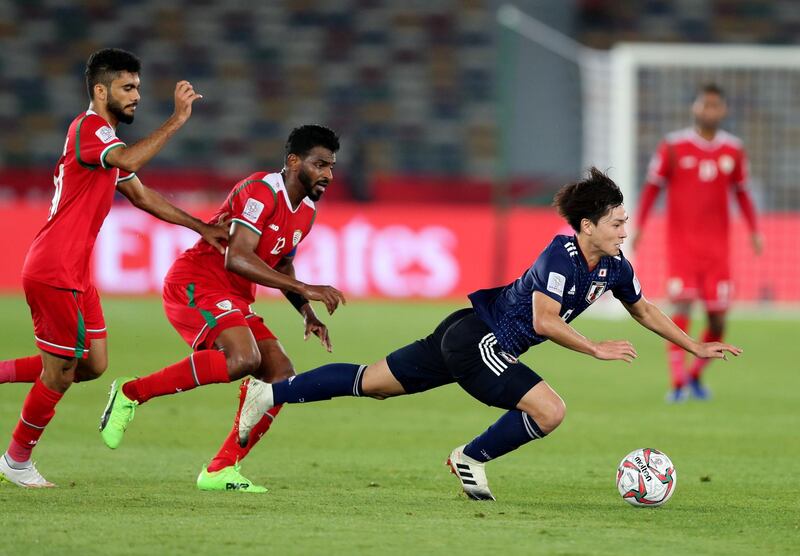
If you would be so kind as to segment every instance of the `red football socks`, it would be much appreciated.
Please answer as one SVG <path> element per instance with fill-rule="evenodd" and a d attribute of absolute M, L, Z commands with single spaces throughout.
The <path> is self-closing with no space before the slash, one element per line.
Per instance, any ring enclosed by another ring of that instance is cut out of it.
<path fill-rule="evenodd" d="M 242 460 L 269 429 L 272 423 L 277 416 L 283 406 L 281 405 L 274 407 L 267 412 L 252 430 L 247 446 L 241 447 L 238 441 L 238 421 L 245 392 L 244 383 L 241 389 L 239 406 L 234 421 L 233 428 L 223 443 L 217 454 L 212 460 L 206 469 L 210 472 L 214 472 L 233 465 Z"/>
<path fill-rule="evenodd" d="M 41 379 L 37 378 L 24 401 L 19 421 L 12 434 L 12 439 L 9 445 L 7 453 L 14 461 L 24 462 L 29 460 L 33 449 L 38 442 L 46 427 L 55 414 L 55 407 L 64 395 L 50 389 L 42 383 Z"/>
<path fill-rule="evenodd" d="M 125 396 L 141 404 L 152 398 L 190 390 L 196 387 L 208 384 L 230 382 L 225 355 L 221 352 L 216 350 L 202 350 L 194 353 L 184 360 L 144 377 L 136 379 L 124 384 L 122 389 Z"/>
<path fill-rule="evenodd" d="M 41 375 L 43 368 L 41 357 L 40 355 L 36 355 L 17 359 L 5 361 L 0 361 L 0 383 L 33 383 Z"/>
<path fill-rule="evenodd" d="M 690 371 L 691 380 L 698 380 L 706 367 L 713 359 L 696 359 Z M 705 342 L 718 342 L 722 340 L 722 336 L 714 333 L 707 329 L 703 334 L 702 341 Z"/>
<path fill-rule="evenodd" d="M 676 389 L 684 386 L 686 382 L 686 376 L 685 361 L 686 355 L 683 349 L 668 341 L 667 349 L 668 353 L 668 363 L 670 370 L 672 387 Z M 673 322 L 682 330 L 685 332 L 688 330 L 689 320 L 688 316 L 680 314 L 672 316 Z"/>

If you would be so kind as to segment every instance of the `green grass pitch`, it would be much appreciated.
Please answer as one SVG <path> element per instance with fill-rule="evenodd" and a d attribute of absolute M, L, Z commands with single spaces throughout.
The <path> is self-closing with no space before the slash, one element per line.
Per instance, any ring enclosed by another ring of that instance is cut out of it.
<path fill-rule="evenodd" d="M 457 481 L 443 466 L 449 450 L 484 430 L 501 412 L 478 403 L 454 385 L 416 396 L 385 401 L 346 399 L 286 408 L 268 434 L 243 465 L 244 474 L 271 488 L 269 494 L 202 493 L 194 489 L 194 479 L 232 425 L 237 385 L 216 385 L 152 401 L 140 407 L 120 449 L 111 452 L 102 444 L 96 427 L 110 381 L 118 375 L 148 373 L 187 355 L 187 350 L 165 320 L 158 299 L 106 299 L 104 303 L 109 328 L 110 370 L 99 381 L 75 386 L 64 399 L 34 455 L 43 474 L 61 488 L 29 492 L 6 483 L 0 486 L 0 554 L 415 554 L 797 554 L 800 549 L 800 382 L 797 320 L 732 320 L 729 339 L 745 348 L 742 358 L 712 365 L 707 377 L 715 399 L 706 403 L 665 405 L 666 367 L 662 341 L 631 321 L 577 320 L 576 327 L 591 338 L 632 339 L 641 356 L 633 364 L 601 362 L 546 343 L 522 357 L 560 393 L 567 403 L 567 419 L 556 432 L 486 467 L 497 503 L 475 503 L 460 496 Z M 369 362 L 427 332 L 456 305 L 439 303 L 382 303 L 354 301 L 328 319 L 335 350 L 330 356 L 314 341 L 303 344 L 301 321 L 286 302 L 259 302 L 257 308 L 280 337 L 299 371 L 334 361 Z M 661 509 L 635 509 L 621 501 L 613 484 L 617 463 L 629 450 L 649 446 L 665 451 L 676 464 L 679 479 L 674 497 Z M 23 298 L 1 297 L 0 359 L 24 356 L 34 351 L 29 314 Z M 0 384 L 0 449 L 4 449 L 28 386 Z"/>

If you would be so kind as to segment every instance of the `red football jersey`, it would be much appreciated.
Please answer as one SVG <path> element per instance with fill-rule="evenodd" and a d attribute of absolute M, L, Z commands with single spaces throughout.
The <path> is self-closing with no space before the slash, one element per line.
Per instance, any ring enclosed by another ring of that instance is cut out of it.
<path fill-rule="evenodd" d="M 290 254 L 308 234 L 313 224 L 316 212 L 315 204 L 306 196 L 296 209 L 292 209 L 281 173 L 256 173 L 237 183 L 215 215 L 214 221 L 228 219 L 257 233 L 260 237 L 256 253 L 266 264 L 273 268 L 286 256 Z M 224 268 L 224 256 L 202 238 L 194 246 L 179 256 L 166 276 L 165 281 L 178 284 L 199 283 L 211 285 L 216 289 L 223 289 L 241 297 L 251 304 L 255 299 L 256 284 Z"/>
<path fill-rule="evenodd" d="M 647 182 L 667 190 L 668 252 L 676 257 L 704 258 L 725 261 L 728 257 L 729 226 L 730 217 L 729 204 L 730 194 L 734 192 L 741 205 L 745 196 L 750 201 L 747 191 L 748 168 L 747 158 L 740 139 L 724 131 L 718 131 L 713 140 L 707 141 L 692 128 L 669 133 L 659 146 L 649 165 Z"/>
<path fill-rule="evenodd" d="M 116 135 L 114 128 L 103 118 L 90 109 L 75 118 L 69 127 L 62 155 L 59 160 L 54 173 L 55 190 L 47 222 L 35 237 L 24 262 L 22 273 L 23 277 L 55 287 L 83 291 L 90 282 L 89 264 L 96 237 L 111 207 L 115 189 L 117 183 L 131 178 L 135 175 L 107 165 L 105 158 L 110 150 L 125 145 Z"/>

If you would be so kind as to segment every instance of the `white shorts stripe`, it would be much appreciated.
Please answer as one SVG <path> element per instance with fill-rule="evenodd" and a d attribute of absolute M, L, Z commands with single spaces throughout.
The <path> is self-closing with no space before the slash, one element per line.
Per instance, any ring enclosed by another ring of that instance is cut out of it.
<path fill-rule="evenodd" d="M 104 328 L 98 329 L 86 329 L 86 332 L 93 333 L 105 332 L 107 329 L 105 326 Z"/>
<path fill-rule="evenodd" d="M 195 337 L 191 345 L 192 349 L 195 349 L 197 344 L 199 340 L 202 336 L 204 332 L 208 327 L 208 325 L 206 322 Z M 234 312 L 242 312 L 238 309 L 233 309 L 222 313 L 219 315 L 215 316 L 215 320 L 223 317 Z"/>
<path fill-rule="evenodd" d="M 493 333 L 489 333 L 481 339 L 478 345 L 479 351 L 484 364 L 498 376 L 500 376 L 507 366 L 497 355 L 493 350 L 492 347 L 498 343 Z"/>
<path fill-rule="evenodd" d="M 59 345 L 54 343 L 48 342 L 34 335 L 34 337 L 37 341 L 50 346 L 57 348 L 72 351 L 74 352 L 78 350 L 76 347 L 72 347 Z M 82 350 L 87 353 L 90 351 L 87 347 Z"/>

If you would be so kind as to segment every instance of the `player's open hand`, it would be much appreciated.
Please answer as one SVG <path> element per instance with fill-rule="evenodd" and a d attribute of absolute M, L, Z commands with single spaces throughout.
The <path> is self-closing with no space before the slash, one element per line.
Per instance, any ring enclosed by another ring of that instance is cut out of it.
<path fill-rule="evenodd" d="M 727 359 L 727 354 L 729 353 L 735 356 L 739 356 L 742 352 L 742 349 L 732 345 L 719 342 L 708 342 L 706 343 L 700 343 L 694 352 L 695 357 L 706 359 L 710 358 Z"/>
<path fill-rule="evenodd" d="M 631 342 L 624 340 L 608 340 L 595 344 L 595 348 L 594 357 L 601 360 L 622 360 L 631 363 L 638 355 Z"/>
<path fill-rule="evenodd" d="M 340 303 L 346 304 L 346 300 L 343 293 L 339 290 L 331 286 L 311 285 L 306 285 L 304 289 L 301 293 L 306 299 L 323 302 L 325 305 L 329 314 L 332 315 Z"/>
<path fill-rule="evenodd" d="M 221 242 L 227 242 L 229 238 L 229 225 L 225 222 L 220 223 L 215 223 L 207 224 L 203 223 L 200 230 L 200 233 L 204 240 L 211 245 L 222 254 L 225 255 L 225 248 Z"/>
<path fill-rule="evenodd" d="M 312 333 L 318 337 L 322 345 L 328 352 L 332 352 L 332 346 L 328 330 L 325 324 L 323 324 L 314 314 L 305 314 L 305 325 L 304 340 L 307 340 Z"/>
<path fill-rule="evenodd" d="M 175 106 L 174 115 L 182 121 L 186 121 L 191 115 L 193 102 L 198 99 L 203 98 L 201 94 L 196 93 L 189 81 L 183 80 L 176 84 L 174 95 Z"/>

